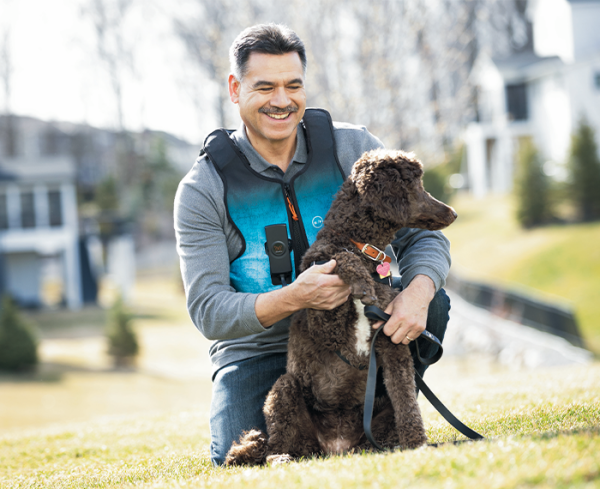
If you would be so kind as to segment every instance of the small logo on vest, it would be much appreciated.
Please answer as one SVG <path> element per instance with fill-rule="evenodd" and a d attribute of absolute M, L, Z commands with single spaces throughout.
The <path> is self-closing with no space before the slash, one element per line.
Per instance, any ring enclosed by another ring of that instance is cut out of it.
<path fill-rule="evenodd" d="M 317 229 L 322 227 L 324 222 L 322 217 L 318 216 L 315 216 L 312 221 L 313 227 L 317 228 Z"/>

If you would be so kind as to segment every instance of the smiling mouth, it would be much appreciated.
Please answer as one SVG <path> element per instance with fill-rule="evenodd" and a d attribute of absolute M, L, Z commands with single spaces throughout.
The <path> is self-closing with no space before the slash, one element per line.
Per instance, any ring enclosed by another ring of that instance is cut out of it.
<path fill-rule="evenodd" d="M 258 110 L 267 116 L 272 119 L 277 120 L 285 120 L 289 118 L 292 114 L 298 111 L 298 108 L 291 105 L 284 108 L 264 107 Z"/>
<path fill-rule="evenodd" d="M 269 113 L 265 112 L 266 115 L 272 119 L 281 120 L 288 118 L 290 116 L 291 112 L 283 113 Z"/>

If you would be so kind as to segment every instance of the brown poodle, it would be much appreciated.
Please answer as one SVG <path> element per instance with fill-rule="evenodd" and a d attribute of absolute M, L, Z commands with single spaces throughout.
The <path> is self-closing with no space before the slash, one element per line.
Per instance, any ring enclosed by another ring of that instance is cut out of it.
<path fill-rule="evenodd" d="M 339 190 L 316 240 L 303 257 L 302 270 L 309 268 L 313 263 L 335 259 L 337 263 L 335 271 L 351 288 L 355 298 L 330 311 L 308 309 L 297 312 L 293 317 L 288 348 L 287 373 L 280 377 L 271 390 L 264 406 L 268 435 L 256 430 L 245 433 L 238 444 L 234 444 L 227 455 L 226 464 L 231 465 L 286 461 L 305 456 L 346 452 L 373 448 L 366 438 L 362 424 L 367 372 L 362 366 L 368 365 L 369 341 L 373 333 L 371 322 L 363 314 L 364 304 L 373 304 L 384 310 L 399 292 L 389 286 L 377 282 L 372 278 L 381 262 L 366 256 L 355 244 L 369 244 L 381 250 L 390 243 L 398 229 L 406 227 L 436 230 L 446 227 L 455 220 L 456 214 L 453 209 L 430 196 L 422 187 L 422 164 L 411 155 L 400 151 L 377 150 L 365 153 L 354 166 L 352 173 Z M 377 362 L 382 366 L 386 393 L 376 399 L 372 418 L 372 434 L 382 447 L 416 448 L 426 443 L 426 435 L 416 397 L 413 360 L 407 345 L 392 343 L 387 336 L 379 335 L 376 341 Z"/>

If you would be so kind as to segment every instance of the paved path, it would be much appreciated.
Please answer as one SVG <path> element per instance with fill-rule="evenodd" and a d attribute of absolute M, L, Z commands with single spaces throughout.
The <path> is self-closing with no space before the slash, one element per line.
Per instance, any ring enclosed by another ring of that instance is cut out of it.
<path fill-rule="evenodd" d="M 517 368 L 529 368 L 588 363 L 594 360 L 591 352 L 574 346 L 564 339 L 496 316 L 485 310 L 470 304 L 454 293 L 449 292 L 452 305 L 447 333 L 444 342 L 444 354 L 450 356 L 482 355 L 500 364 Z"/>

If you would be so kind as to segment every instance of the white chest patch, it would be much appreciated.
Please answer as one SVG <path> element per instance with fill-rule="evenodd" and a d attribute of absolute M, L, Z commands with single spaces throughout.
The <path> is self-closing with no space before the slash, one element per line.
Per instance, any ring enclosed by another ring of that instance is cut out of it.
<path fill-rule="evenodd" d="M 356 351 L 358 355 L 363 354 L 368 355 L 370 350 L 369 338 L 371 334 L 371 326 L 364 313 L 364 304 L 359 300 L 355 298 L 354 303 L 358 316 L 358 320 L 356 324 Z"/>

